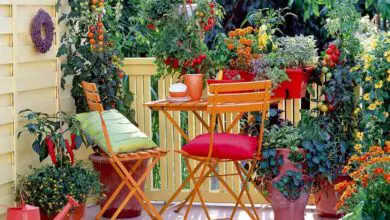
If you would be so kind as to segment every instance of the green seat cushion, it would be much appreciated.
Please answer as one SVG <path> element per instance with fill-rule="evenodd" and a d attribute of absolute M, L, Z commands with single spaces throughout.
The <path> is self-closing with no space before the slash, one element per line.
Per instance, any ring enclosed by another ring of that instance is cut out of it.
<path fill-rule="evenodd" d="M 114 153 L 125 153 L 138 151 L 140 150 L 153 148 L 157 147 L 155 143 L 145 134 L 142 132 L 125 117 L 120 113 L 116 110 L 107 110 L 102 113 L 104 120 L 106 124 L 111 143 L 112 148 Z M 86 135 L 97 145 L 105 152 L 109 154 L 105 138 L 104 137 L 101 120 L 98 112 L 94 112 L 82 113 L 76 115 L 77 120 L 81 122 L 80 123 L 81 128 Z"/>

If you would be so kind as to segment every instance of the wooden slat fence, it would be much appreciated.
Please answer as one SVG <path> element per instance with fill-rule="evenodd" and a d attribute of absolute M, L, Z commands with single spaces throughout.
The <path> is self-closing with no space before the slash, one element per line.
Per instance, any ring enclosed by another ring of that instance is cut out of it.
<path fill-rule="evenodd" d="M 173 152 L 175 150 L 180 149 L 184 142 L 180 135 L 166 119 L 162 112 L 158 114 L 157 121 L 152 122 L 152 112 L 142 104 L 152 100 L 153 94 L 157 94 L 159 99 L 167 98 L 169 86 L 176 81 L 169 77 L 162 79 L 158 79 L 156 91 L 152 88 L 153 77 L 156 72 L 156 68 L 153 62 L 154 58 L 126 58 L 125 63 L 124 70 L 129 77 L 131 91 L 134 95 L 134 101 L 133 106 L 136 112 L 136 119 L 141 129 L 151 137 L 153 123 L 158 123 L 157 128 L 159 143 L 160 147 L 170 152 L 160 163 L 158 169 L 158 173 L 148 178 L 146 190 L 150 199 L 158 201 L 165 201 L 173 194 L 175 190 L 181 183 L 186 173 L 185 167 L 180 155 Z M 222 186 L 219 186 L 217 181 L 210 177 L 202 189 L 206 202 L 223 203 L 233 202 L 231 197 Z M 206 132 L 193 113 L 181 113 L 177 112 L 172 115 L 181 125 L 187 125 L 189 137 L 193 138 L 197 135 Z M 297 123 L 300 119 L 300 111 L 302 104 L 300 99 L 293 100 L 281 101 L 278 105 L 279 109 L 285 110 L 284 117 L 292 122 Z M 225 177 L 233 190 L 237 192 L 240 188 L 239 177 L 237 176 Z M 233 173 L 233 163 L 221 164 L 218 168 L 221 174 Z M 259 195 L 254 197 L 256 203 L 265 203 L 264 198 L 251 186 L 251 193 Z M 231 122 L 234 116 L 233 114 L 228 114 L 223 116 L 227 122 Z M 189 192 L 183 192 L 178 197 L 176 201 L 182 201 Z M 204 112 L 200 114 L 207 122 L 209 118 Z M 239 131 L 238 124 L 234 130 Z M 314 102 L 310 104 L 314 107 Z M 191 165 L 196 165 L 193 161 Z"/>

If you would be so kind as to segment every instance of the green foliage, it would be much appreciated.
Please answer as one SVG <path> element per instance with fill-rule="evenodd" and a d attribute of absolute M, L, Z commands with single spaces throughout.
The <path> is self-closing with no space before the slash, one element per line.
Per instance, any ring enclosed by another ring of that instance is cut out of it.
<path fill-rule="evenodd" d="M 75 101 L 77 113 L 85 112 L 89 111 L 81 84 L 82 81 L 92 82 L 96 84 L 105 109 L 116 108 L 132 122 L 135 123 L 134 115 L 135 113 L 131 107 L 131 103 L 133 99 L 131 92 L 124 89 L 124 81 L 128 80 L 126 77 L 122 79 L 124 73 L 120 68 L 122 56 L 118 50 L 111 47 L 113 45 L 112 40 L 116 40 L 121 37 L 117 36 L 118 30 L 123 30 L 123 23 L 119 22 L 120 18 L 113 16 L 116 13 L 120 13 L 121 7 L 117 6 L 120 2 L 111 7 L 112 0 L 105 4 L 105 10 L 112 15 L 106 15 L 108 19 L 104 23 L 104 29 L 107 31 L 104 39 L 107 44 L 95 49 L 89 44 L 87 34 L 91 25 L 97 24 L 97 19 L 98 15 L 90 9 L 87 2 L 87 8 L 82 11 L 78 10 L 80 4 L 76 0 L 69 3 L 71 10 L 68 14 L 63 14 L 59 20 L 65 24 L 67 31 L 63 35 L 61 39 L 61 45 L 57 53 L 57 57 L 67 57 L 62 63 L 61 68 L 63 75 L 61 82 L 62 89 L 64 88 L 67 77 L 72 77 L 72 85 L 71 94 Z M 110 39 L 113 35 L 117 37 Z M 118 41 L 117 45 L 123 41 Z"/>
<path fill-rule="evenodd" d="M 273 125 L 269 131 L 267 128 L 264 132 L 264 141 L 263 146 L 267 148 L 269 147 L 280 148 L 287 148 L 296 147 L 300 145 L 301 141 L 301 136 L 298 129 L 292 126 L 281 126 Z"/>
<path fill-rule="evenodd" d="M 296 15 L 290 12 L 285 12 L 286 10 L 290 10 L 290 8 L 286 7 L 284 8 L 280 8 L 276 9 L 270 8 L 262 8 L 251 14 L 250 13 L 247 19 L 248 19 L 249 23 L 257 27 L 259 27 L 264 24 L 268 26 L 269 29 L 273 31 L 273 35 L 276 31 L 282 33 L 279 27 L 285 24 L 286 20 L 285 17 L 290 15 L 295 17 Z"/>
<path fill-rule="evenodd" d="M 340 46 L 343 50 L 341 59 L 345 58 L 351 61 L 354 61 L 361 51 L 361 48 L 359 40 L 355 35 L 359 29 L 359 24 L 361 16 L 359 12 L 356 10 L 355 5 L 356 2 L 354 0 L 348 1 L 338 3 L 336 6 L 335 6 L 329 11 L 326 26 L 328 32 L 331 36 L 336 38 L 340 40 Z"/>
<path fill-rule="evenodd" d="M 285 81 L 290 80 L 285 70 L 280 68 L 283 64 L 284 61 L 282 57 L 281 57 L 276 53 L 272 52 L 270 53 L 265 55 L 260 59 L 255 60 L 252 62 L 253 68 L 253 72 L 256 73 L 256 80 L 271 80 L 273 85 L 273 88 L 277 88 L 280 83 Z"/>
<path fill-rule="evenodd" d="M 31 174 L 18 177 L 15 194 L 17 202 L 18 200 L 19 202 L 21 193 L 26 204 L 28 204 L 40 207 L 39 209 L 50 216 L 55 214 L 62 210 L 67 203 L 66 195 L 70 195 L 81 204 L 85 204 L 88 198 L 94 196 L 101 196 L 103 187 L 100 183 L 99 178 L 99 174 L 91 167 L 79 161 L 73 167 L 69 164 L 61 167 L 57 167 L 50 165 L 45 165 L 42 167 L 33 169 Z"/>
<path fill-rule="evenodd" d="M 318 59 L 316 43 L 313 36 L 307 36 L 299 35 L 294 37 L 282 37 L 277 39 L 277 44 L 279 48 L 276 53 L 278 57 L 282 57 L 285 68 L 304 68 L 314 66 L 318 63 Z"/>
<path fill-rule="evenodd" d="M 46 138 L 50 138 L 56 145 L 56 153 L 58 162 L 56 166 L 62 166 L 69 160 L 68 156 L 69 152 L 67 152 L 65 144 L 65 136 L 70 133 L 76 135 L 75 140 L 75 146 L 77 150 L 83 142 L 82 136 L 83 136 L 78 120 L 73 116 L 67 115 L 63 112 L 59 112 L 52 116 L 45 113 L 39 112 L 34 112 L 30 109 L 26 109 L 19 113 L 22 117 L 28 120 L 28 122 L 18 134 L 18 138 L 24 133 L 28 133 L 33 136 L 35 140 L 32 145 L 33 150 L 38 154 L 41 162 L 48 157 L 49 154 L 48 147 L 45 141 Z"/>
<path fill-rule="evenodd" d="M 285 198 L 291 201 L 295 201 L 301 197 L 301 195 L 309 193 L 310 189 L 310 184 L 307 183 L 308 181 L 304 179 L 304 177 L 301 173 L 292 171 L 287 171 L 280 179 L 279 181 L 273 182 L 273 186 L 278 189 Z"/>
<path fill-rule="evenodd" d="M 357 67 L 363 66 L 362 70 L 358 70 L 354 72 L 354 76 L 362 89 L 362 96 L 360 99 L 360 106 L 354 113 L 358 113 L 360 122 L 359 125 L 359 131 L 365 134 L 358 142 L 366 149 L 371 146 L 379 145 L 380 146 L 384 146 L 386 141 L 390 141 L 390 119 L 389 115 L 390 109 L 390 35 L 382 34 L 375 39 L 372 43 L 373 49 L 363 56 L 363 62 L 361 66 L 360 63 Z"/>
<path fill-rule="evenodd" d="M 370 9 L 374 10 L 382 15 L 384 19 L 386 19 L 390 20 L 390 2 L 385 0 L 367 0 L 363 2 L 365 2 L 365 5 L 366 9 Z"/>
<path fill-rule="evenodd" d="M 143 6 L 144 12 L 144 18 L 147 22 L 149 27 L 149 38 L 152 43 L 152 48 L 151 53 L 156 59 L 157 68 L 159 76 L 173 75 L 177 73 L 207 73 L 211 64 L 207 55 L 208 51 L 208 47 L 204 42 L 204 36 L 206 32 L 211 30 L 219 21 L 219 17 L 223 15 L 220 6 L 209 0 L 200 0 L 196 2 L 197 6 L 193 7 L 188 4 L 189 12 L 183 9 L 182 1 L 178 1 L 174 0 L 170 1 L 150 0 L 144 2 Z M 193 65 L 194 61 L 201 57 L 205 57 L 200 64 Z M 192 13 L 191 17 L 188 13 Z"/>

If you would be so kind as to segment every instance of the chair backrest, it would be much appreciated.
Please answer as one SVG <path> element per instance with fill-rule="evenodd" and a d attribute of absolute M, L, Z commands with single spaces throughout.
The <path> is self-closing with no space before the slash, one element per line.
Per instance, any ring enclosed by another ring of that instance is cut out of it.
<path fill-rule="evenodd" d="M 209 86 L 209 90 L 208 103 L 209 101 L 208 110 L 209 113 L 216 112 L 214 113 L 238 112 L 263 111 L 261 110 L 269 108 L 271 95 L 272 81 L 256 81 L 254 82 L 231 83 L 221 84 L 213 84 Z"/>
<path fill-rule="evenodd" d="M 209 128 L 209 133 L 211 134 L 211 138 L 213 139 L 217 115 L 224 113 L 235 112 L 240 113 L 229 127 L 231 127 L 239 121 L 243 113 L 252 112 L 257 112 L 261 113 L 262 121 L 260 128 L 258 140 L 259 141 L 258 146 L 257 157 L 260 157 L 264 130 L 264 122 L 270 107 L 271 96 L 272 92 L 272 82 L 269 80 L 265 81 L 246 82 L 238 83 L 214 84 L 209 86 L 208 106 L 207 110 L 211 115 L 211 124 Z M 211 155 L 213 140 L 210 141 L 209 157 Z"/>
<path fill-rule="evenodd" d="M 96 111 L 100 112 L 104 111 L 104 110 L 99 93 L 98 92 L 97 87 L 95 83 L 89 83 L 84 81 L 83 80 L 82 85 L 89 109 L 91 110 L 89 111 Z"/>
<path fill-rule="evenodd" d="M 104 106 L 103 108 L 102 102 L 95 83 L 90 83 L 83 81 L 82 84 L 83 89 L 85 94 L 88 106 L 90 110 L 91 111 L 95 111 L 99 112 L 100 117 L 102 125 L 103 132 L 106 142 L 107 148 L 111 156 L 115 154 L 112 149 L 111 143 L 108 132 L 106 124 L 103 118 L 102 112 L 104 111 Z"/>

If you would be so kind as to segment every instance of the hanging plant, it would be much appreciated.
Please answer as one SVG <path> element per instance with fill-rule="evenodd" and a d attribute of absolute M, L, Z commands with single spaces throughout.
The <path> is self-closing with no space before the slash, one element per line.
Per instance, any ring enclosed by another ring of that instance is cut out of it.
<path fill-rule="evenodd" d="M 47 12 L 42 9 L 41 8 L 33 19 L 31 26 L 31 38 L 34 44 L 36 50 L 40 53 L 46 53 L 51 47 L 53 43 L 54 35 L 54 24 L 51 17 Z M 43 31 L 44 33 L 41 32 Z"/>

